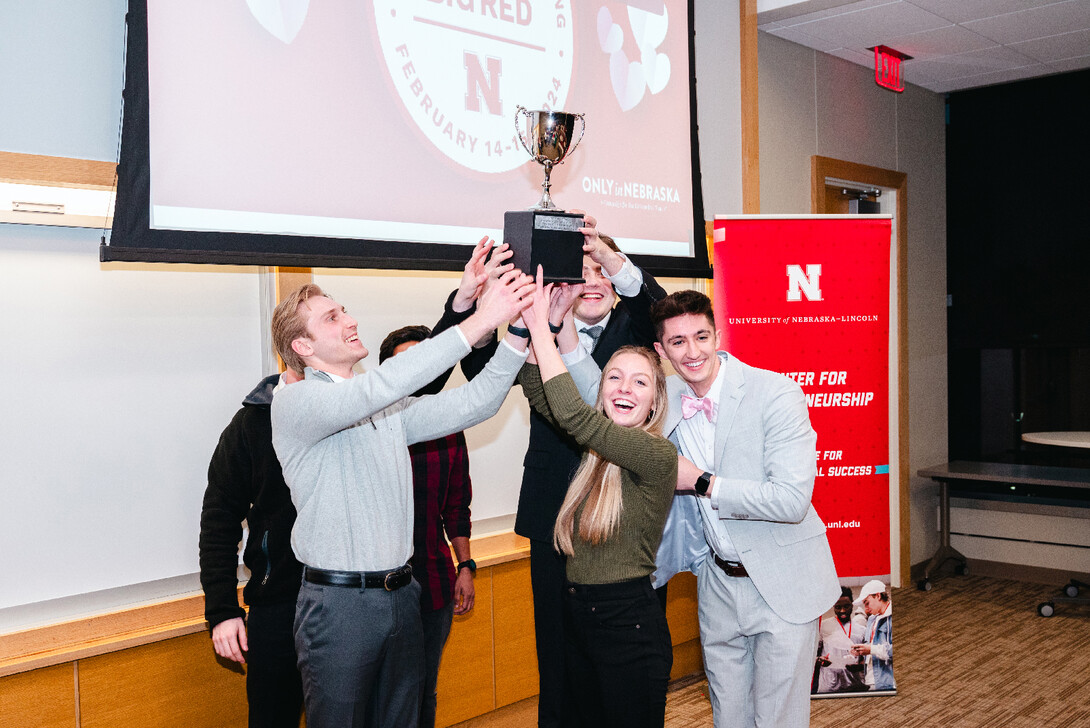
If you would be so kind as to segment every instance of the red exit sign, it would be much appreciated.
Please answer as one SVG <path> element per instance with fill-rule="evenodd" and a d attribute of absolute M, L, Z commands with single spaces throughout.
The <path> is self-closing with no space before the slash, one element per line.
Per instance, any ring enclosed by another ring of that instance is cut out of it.
<path fill-rule="evenodd" d="M 875 80 L 878 85 L 902 93 L 904 89 L 903 76 L 903 61 L 911 59 L 912 57 L 888 47 L 879 45 L 873 48 L 875 60 Z"/>

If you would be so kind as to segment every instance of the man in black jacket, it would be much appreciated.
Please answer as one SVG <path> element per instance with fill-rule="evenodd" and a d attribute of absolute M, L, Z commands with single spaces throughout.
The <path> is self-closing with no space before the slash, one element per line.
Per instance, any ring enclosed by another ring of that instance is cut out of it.
<path fill-rule="evenodd" d="M 565 687 L 563 611 L 563 592 L 565 585 L 565 561 L 552 545 L 554 523 L 582 451 L 568 435 L 553 428 L 531 409 L 529 440 L 514 532 L 531 540 L 530 559 L 539 678 L 539 727 L 568 726 L 576 723 L 566 714 L 570 706 Z M 580 340 L 601 368 L 621 346 L 632 344 L 651 347 L 656 337 L 648 315 L 652 304 L 667 295 L 659 284 L 620 253 L 611 238 L 598 234 L 594 218 L 586 215 L 583 276 L 587 282 L 573 309 Z"/>
<path fill-rule="evenodd" d="M 292 550 L 289 537 L 297 515 L 271 442 L 270 406 L 282 374 L 266 377 L 248 396 L 222 435 L 211 460 L 201 516 L 200 549 L 200 576 L 205 595 L 205 616 L 212 631 L 214 648 L 220 657 L 247 664 L 247 693 L 250 727 L 298 727 L 304 701 L 294 645 L 293 622 L 302 569 Z M 237 560 L 244 519 L 250 531 L 242 559 L 252 575 L 244 589 L 244 599 L 249 608 L 248 624 L 237 599 Z"/>
<path fill-rule="evenodd" d="M 244 399 L 242 407 L 222 434 L 209 466 L 208 479 L 202 510 L 199 546 L 201 583 L 205 593 L 205 613 L 217 655 L 247 665 L 247 690 L 250 726 L 298 726 L 304 700 L 293 635 L 293 624 L 302 571 L 289 543 L 296 512 L 271 442 L 270 408 L 275 390 L 302 377 L 291 371 L 267 377 Z M 503 246 L 493 251 L 487 236 L 476 245 L 457 289 L 451 293 L 433 335 L 464 321 L 475 311 L 475 302 L 489 278 L 512 254 Z M 252 575 L 243 592 L 250 616 L 237 604 L 237 561 L 243 521 L 247 521 L 250 533 L 242 559 Z M 468 357 L 461 362 L 468 379 L 483 369 L 489 357 Z M 417 396 L 441 391 L 452 369 L 422 387 Z"/>

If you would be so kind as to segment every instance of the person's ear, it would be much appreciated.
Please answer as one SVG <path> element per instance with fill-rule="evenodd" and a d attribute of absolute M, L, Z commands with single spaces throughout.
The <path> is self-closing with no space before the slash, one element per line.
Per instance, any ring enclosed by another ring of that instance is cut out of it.
<path fill-rule="evenodd" d="M 313 355 L 314 351 L 313 347 L 309 339 L 304 337 L 300 337 L 292 341 L 291 346 L 292 350 L 301 357 L 305 358 Z"/>
<path fill-rule="evenodd" d="M 657 341 L 654 342 L 654 347 L 659 356 L 663 358 L 667 358 L 665 350 L 661 343 Z"/>

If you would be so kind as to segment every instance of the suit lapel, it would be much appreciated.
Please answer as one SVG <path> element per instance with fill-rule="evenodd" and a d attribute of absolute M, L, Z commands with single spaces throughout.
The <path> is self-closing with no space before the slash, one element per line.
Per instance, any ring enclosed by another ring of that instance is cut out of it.
<path fill-rule="evenodd" d="M 664 432 L 666 436 L 677 444 L 675 431 L 682 419 L 681 395 L 687 391 L 687 386 L 680 376 L 675 374 L 667 378 L 668 409 L 667 418 L 664 424 Z"/>
<path fill-rule="evenodd" d="M 724 368 L 721 389 L 719 395 L 715 434 L 715 467 L 717 472 L 726 470 L 725 463 L 721 462 L 725 451 L 726 442 L 743 396 L 745 383 L 743 368 L 740 362 L 729 355 L 722 364 Z"/>

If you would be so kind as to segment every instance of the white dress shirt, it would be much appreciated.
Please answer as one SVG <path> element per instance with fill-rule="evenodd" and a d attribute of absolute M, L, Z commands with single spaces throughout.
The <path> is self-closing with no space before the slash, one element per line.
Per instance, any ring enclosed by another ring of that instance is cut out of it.
<path fill-rule="evenodd" d="M 676 431 L 682 454 L 703 471 L 714 473 L 716 454 L 714 450 L 716 424 L 709 421 L 703 413 L 699 412 L 690 418 L 681 420 Z M 720 485 L 721 479 L 716 477 L 707 497 L 698 497 L 705 536 L 711 548 L 722 560 L 741 562 L 738 551 L 720 522 L 715 504 L 715 491 Z M 723 364 L 727 355 L 719 352 L 720 366 L 716 378 L 704 399 L 709 399 L 715 404 L 714 411 L 718 413 L 720 395 L 725 368 Z M 690 396 L 696 396 L 691 387 L 687 387 Z"/>

